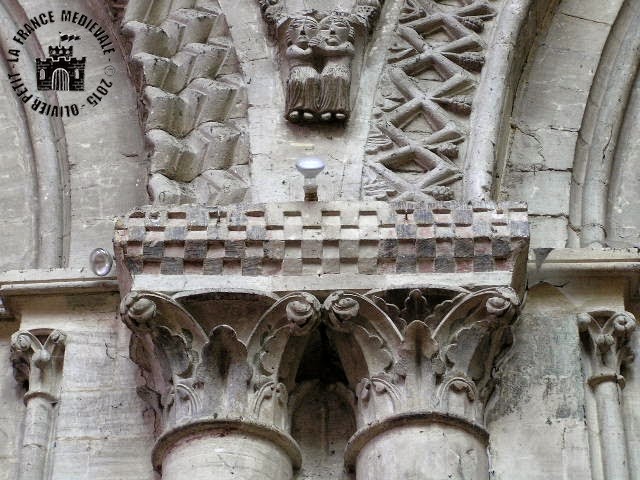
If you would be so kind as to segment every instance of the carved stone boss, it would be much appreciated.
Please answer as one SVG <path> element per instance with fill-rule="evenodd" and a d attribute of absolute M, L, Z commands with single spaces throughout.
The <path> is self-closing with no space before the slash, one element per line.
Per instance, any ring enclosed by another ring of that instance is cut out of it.
<path fill-rule="evenodd" d="M 630 312 L 595 311 L 578 315 L 577 321 L 585 354 L 588 358 L 589 374 L 587 381 L 595 396 L 599 430 L 602 465 L 605 480 L 626 480 L 630 478 L 627 454 L 627 446 L 622 407 L 622 390 L 625 384 L 625 380 L 621 373 L 623 368 L 633 360 L 633 354 L 629 346 L 629 339 L 637 324 L 635 317 Z"/>
<path fill-rule="evenodd" d="M 345 122 L 351 114 L 351 101 L 352 65 L 356 56 L 361 55 L 368 34 L 379 14 L 383 0 L 360 0 L 344 2 L 324 2 L 323 7 L 329 10 L 301 9 L 300 2 L 281 0 L 258 0 L 265 19 L 271 26 L 279 45 L 281 60 L 284 66 L 283 79 L 286 101 L 284 117 L 292 123 L 329 122 Z"/>
<path fill-rule="evenodd" d="M 50 466 L 50 450 L 53 443 L 56 412 L 55 408 L 59 400 L 61 378 L 64 356 L 66 335 L 59 330 L 47 331 L 48 335 L 38 335 L 42 332 L 18 331 L 11 337 L 11 355 L 15 379 L 28 388 L 24 398 L 26 409 L 23 435 L 18 472 L 18 480 L 42 480 L 47 478 Z M 46 338 L 43 344 L 39 338 Z"/>
<path fill-rule="evenodd" d="M 510 327 L 519 303 L 514 291 L 504 286 L 472 292 L 462 290 L 433 305 L 427 290 L 413 289 L 401 306 L 383 300 L 384 293 L 369 296 L 339 291 L 324 297 L 323 302 L 309 293 L 292 293 L 281 298 L 264 313 L 247 339 L 240 339 L 221 317 L 209 331 L 203 330 L 204 319 L 194 318 L 180 303 L 165 295 L 134 291 L 122 301 L 121 316 L 132 331 L 131 357 L 140 367 L 146 384 L 138 390 L 156 411 L 158 439 L 152 455 L 155 468 L 162 471 L 164 480 L 181 480 L 206 474 L 220 479 L 245 478 L 290 479 L 302 463 L 299 448 L 290 435 L 289 396 L 296 388 L 295 376 L 311 333 L 323 324 L 336 348 L 353 396 L 358 430 L 349 441 L 344 464 L 360 479 L 412 478 L 420 472 L 431 471 L 435 478 L 489 479 L 486 449 L 488 435 L 483 426 L 484 407 L 492 391 L 495 362 L 504 347 L 512 341 Z"/>

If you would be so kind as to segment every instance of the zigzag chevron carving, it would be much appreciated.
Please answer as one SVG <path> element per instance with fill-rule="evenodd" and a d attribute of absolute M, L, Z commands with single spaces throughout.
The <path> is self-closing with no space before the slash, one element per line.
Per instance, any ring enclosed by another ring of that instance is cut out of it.
<path fill-rule="evenodd" d="M 151 162 L 150 195 L 154 204 L 199 203 L 225 204 L 242 201 L 247 191 L 249 171 L 246 132 L 246 92 L 224 16 L 216 0 L 140 0 L 128 4 L 123 21 L 123 32 L 131 41 L 131 66 L 133 75 L 140 90 L 144 107 L 144 126 Z"/>

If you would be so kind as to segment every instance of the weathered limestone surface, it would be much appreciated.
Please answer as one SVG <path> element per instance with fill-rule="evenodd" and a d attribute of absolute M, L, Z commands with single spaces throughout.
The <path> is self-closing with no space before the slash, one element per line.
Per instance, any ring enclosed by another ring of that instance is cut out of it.
<path fill-rule="evenodd" d="M 152 478 L 150 463 L 140 461 L 141 454 L 149 458 L 153 420 L 147 415 L 136 392 L 137 367 L 128 359 L 128 331 L 116 318 L 118 294 L 109 292 L 100 294 L 52 295 L 37 298 L 18 296 L 10 304 L 21 313 L 20 330 L 51 328 L 64 330 L 67 336 L 65 358 L 66 363 L 60 386 L 60 400 L 56 408 L 55 446 L 51 451 L 51 478 L 56 480 L 75 479 L 105 479 L 113 477 L 127 479 Z M 3 384 L 0 396 L 8 400 L 5 415 L 10 415 L 2 428 L 10 441 L 2 446 L 14 453 L 3 453 L 1 473 L 8 479 L 17 479 L 19 430 L 24 414 L 21 397 L 25 392 L 14 382 Z M 4 324 L 16 331 L 18 327 L 17 323 Z M 11 369 L 7 368 L 7 377 L 13 376 Z M 8 403 L 14 394 L 15 402 Z"/>
<path fill-rule="evenodd" d="M 635 122 L 637 108 L 631 95 L 638 68 L 637 52 L 640 40 L 635 28 L 640 10 L 637 1 L 586 2 L 565 0 L 559 2 L 547 29 L 539 33 L 519 84 L 511 122 L 511 144 L 505 158 L 506 166 L 505 174 L 501 180 L 500 198 L 517 198 L 529 202 L 534 247 L 588 246 L 593 244 L 620 247 L 636 245 L 637 201 L 629 195 L 636 178 L 638 151 L 629 129 Z"/>
<path fill-rule="evenodd" d="M 7 233 L 0 241 L 3 254 L 0 260 L 0 269 L 85 267 L 89 253 L 96 247 L 109 247 L 114 216 L 148 200 L 145 189 L 147 168 L 135 94 L 123 54 L 119 49 L 112 57 L 114 87 L 97 108 L 86 108 L 76 117 L 52 118 L 26 111 L 6 81 L 1 88 L 3 117 L 2 144 L 7 146 L 0 154 L 0 185 L 3 223 L 7 225 Z M 63 1 L 42 2 L 35 0 L 4 3 L 0 8 L 0 29 L 4 46 L 15 33 L 24 18 L 49 9 L 56 12 L 65 8 L 85 14 L 99 22 L 106 28 L 112 28 L 110 18 L 103 2 Z M 34 59 L 50 45 L 57 43 L 59 28 L 38 29 L 25 49 L 19 70 L 35 88 Z M 87 57 L 98 61 L 103 54 L 98 43 L 88 36 L 83 45 Z M 66 33 L 84 35 L 85 28 L 65 22 Z M 118 37 L 115 29 L 108 32 L 115 41 Z"/>
<path fill-rule="evenodd" d="M 258 438 L 254 439 L 241 432 L 236 433 L 222 430 L 212 436 L 187 440 L 175 446 L 168 454 L 163 464 L 163 480 L 193 480 L 210 478 L 212 472 L 216 472 L 215 478 L 223 480 L 233 480 L 239 478 L 250 480 L 288 480 L 293 478 L 293 474 L 291 464 L 286 454 L 266 440 Z"/>
<path fill-rule="evenodd" d="M 638 67 L 640 0 L 87 0 L 8 0 L 0 6 L 2 49 L 26 16 L 45 7 L 76 9 L 111 25 L 120 45 L 114 59 L 118 86 L 98 110 L 56 123 L 22 110 L 7 82 L 0 82 L 0 141 L 0 204 L 3 208 L 0 270 L 25 269 L 0 274 L 0 425 L 0 480 L 197 480 L 202 479 L 379 480 L 421 478 L 468 480 L 637 480 L 640 476 L 640 355 L 635 320 L 640 312 L 640 204 L 638 196 L 640 97 Z M 314 199 L 294 166 L 300 157 L 312 155 L 326 162 Z M 116 268 L 104 279 L 89 273 L 88 256 L 95 246 L 111 249 L 113 233 Z M 30 63 L 57 35 L 42 29 L 22 57 Z M 64 364 L 53 362 L 45 337 L 64 331 Z"/>
<path fill-rule="evenodd" d="M 357 466 L 358 478 L 369 479 L 406 478 L 419 478 L 427 471 L 435 478 L 446 478 L 487 480 L 490 476 L 486 466 L 488 462 L 486 445 L 484 439 L 477 439 L 468 433 L 453 427 L 425 425 L 406 426 L 388 430 L 383 436 L 368 443 L 359 457 Z M 417 461 L 421 455 L 415 452 L 430 452 L 429 458 L 424 463 Z"/>

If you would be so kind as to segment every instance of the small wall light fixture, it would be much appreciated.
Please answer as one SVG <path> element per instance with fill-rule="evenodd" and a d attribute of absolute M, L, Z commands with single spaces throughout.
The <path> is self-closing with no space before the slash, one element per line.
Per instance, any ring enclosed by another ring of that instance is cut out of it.
<path fill-rule="evenodd" d="M 325 162 L 321 159 L 317 157 L 302 157 L 296 163 L 296 168 L 304 177 L 304 201 L 318 201 L 318 186 L 316 178 L 325 167 Z"/>
<path fill-rule="evenodd" d="M 90 257 L 90 263 L 91 269 L 95 275 L 103 277 L 108 275 L 112 269 L 113 263 L 113 258 L 107 250 L 103 248 L 96 248 L 91 252 Z"/>

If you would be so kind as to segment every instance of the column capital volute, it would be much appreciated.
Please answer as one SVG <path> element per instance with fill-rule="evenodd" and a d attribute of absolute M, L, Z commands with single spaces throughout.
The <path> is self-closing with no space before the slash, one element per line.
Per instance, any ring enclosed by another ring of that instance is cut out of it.
<path fill-rule="evenodd" d="M 24 398 L 26 403 L 32 397 L 42 397 L 52 402 L 58 401 L 66 341 L 67 337 L 65 333 L 59 330 L 40 329 L 31 331 L 25 330 L 15 332 L 11 338 L 11 360 L 16 381 L 25 386 L 27 390 Z"/>
<path fill-rule="evenodd" d="M 617 383 L 623 388 L 626 383 L 622 374 L 624 367 L 633 361 L 634 353 L 631 349 L 629 341 L 637 326 L 637 321 L 633 314 L 625 311 L 619 312 L 608 310 L 600 310 L 580 313 L 576 317 L 577 324 L 584 350 L 587 355 L 590 370 L 587 381 L 592 388 L 602 383 L 609 381 Z"/>

